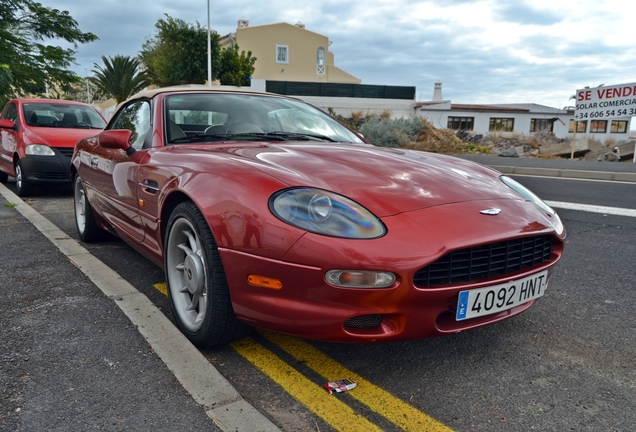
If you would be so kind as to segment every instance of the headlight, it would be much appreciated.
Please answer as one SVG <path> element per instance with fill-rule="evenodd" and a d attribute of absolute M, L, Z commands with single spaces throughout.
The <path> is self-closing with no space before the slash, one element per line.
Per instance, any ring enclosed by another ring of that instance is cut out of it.
<path fill-rule="evenodd" d="M 55 154 L 53 150 L 49 147 L 45 145 L 39 144 L 30 144 L 32 145 L 27 145 L 25 151 L 27 155 L 48 156 L 54 156 Z"/>
<path fill-rule="evenodd" d="M 285 222 L 304 230 L 323 235 L 343 238 L 360 239 L 369 239 L 383 236 L 386 232 L 384 225 L 369 211 L 352 200 L 334 193 L 314 188 L 294 188 L 278 192 L 270 198 L 269 207 L 274 215 Z"/>
<path fill-rule="evenodd" d="M 509 177 L 505 176 L 501 176 L 500 178 L 502 182 L 511 188 L 523 197 L 536 205 L 550 214 L 554 215 L 556 212 L 542 200 L 538 197 L 532 192 L 528 189 L 513 179 Z"/>

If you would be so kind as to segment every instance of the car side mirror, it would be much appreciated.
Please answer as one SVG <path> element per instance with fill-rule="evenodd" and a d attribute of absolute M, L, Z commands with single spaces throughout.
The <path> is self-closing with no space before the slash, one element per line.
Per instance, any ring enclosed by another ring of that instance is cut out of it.
<path fill-rule="evenodd" d="M 0 128 L 15 129 L 16 127 L 16 123 L 11 120 L 6 119 L 2 119 L 1 121 L 0 119 Z"/>
<path fill-rule="evenodd" d="M 107 130 L 102 132 L 98 135 L 99 143 L 103 148 L 119 149 L 124 150 L 128 156 L 132 155 L 136 150 L 131 145 L 131 140 L 133 135 L 132 131 L 125 129 L 119 130 Z"/>

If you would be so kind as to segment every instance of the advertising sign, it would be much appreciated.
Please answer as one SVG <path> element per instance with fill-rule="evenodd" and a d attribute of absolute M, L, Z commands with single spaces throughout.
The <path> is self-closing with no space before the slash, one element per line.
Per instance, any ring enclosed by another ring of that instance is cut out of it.
<path fill-rule="evenodd" d="M 636 83 L 580 89 L 576 91 L 575 120 L 605 120 L 631 117 L 636 115 Z"/>
<path fill-rule="evenodd" d="M 636 83 L 623 84 L 580 89 L 576 91 L 576 102 L 574 119 L 577 121 L 584 121 L 625 119 L 636 116 Z M 576 127 L 573 136 L 571 157 L 573 160 L 574 154 L 574 146 L 576 134 Z M 633 160 L 636 164 L 636 141 Z"/>

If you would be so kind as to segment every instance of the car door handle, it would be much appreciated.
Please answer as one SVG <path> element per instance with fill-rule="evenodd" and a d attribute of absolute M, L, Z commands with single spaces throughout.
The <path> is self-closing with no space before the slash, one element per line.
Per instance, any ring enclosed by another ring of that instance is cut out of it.
<path fill-rule="evenodd" d="M 99 159 L 96 157 L 91 157 L 90 162 L 91 167 L 97 167 Z"/>
<path fill-rule="evenodd" d="M 146 179 L 138 185 L 141 186 L 143 191 L 144 191 L 151 194 L 155 194 L 159 191 L 158 184 L 156 181 Z"/>

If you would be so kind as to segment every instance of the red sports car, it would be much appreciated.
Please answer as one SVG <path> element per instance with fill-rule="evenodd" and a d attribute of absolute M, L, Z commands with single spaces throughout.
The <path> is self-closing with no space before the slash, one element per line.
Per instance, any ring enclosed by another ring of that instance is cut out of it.
<path fill-rule="evenodd" d="M 103 229 L 121 237 L 165 271 L 173 314 L 181 330 L 199 347 L 210 347 L 230 342 L 257 327 L 306 338 L 348 342 L 400 341 L 454 333 L 499 321 L 524 311 L 544 294 L 550 276 L 563 251 L 566 232 L 557 214 L 536 196 L 514 180 L 484 166 L 448 156 L 394 148 L 375 147 L 319 109 L 295 99 L 268 94 L 207 88 L 170 88 L 139 93 L 121 106 L 103 132 L 79 142 L 71 161 L 77 229 L 83 242 L 97 239 Z"/>
<path fill-rule="evenodd" d="M 0 182 L 5 183 L 10 175 L 15 177 L 18 196 L 27 196 L 32 193 L 34 185 L 43 183 L 54 184 L 68 183 L 70 160 L 76 143 L 81 139 L 95 134 L 97 129 L 104 129 L 106 122 L 100 113 L 90 105 L 77 102 L 49 99 L 13 99 L 4 106 L 0 120 Z"/>

